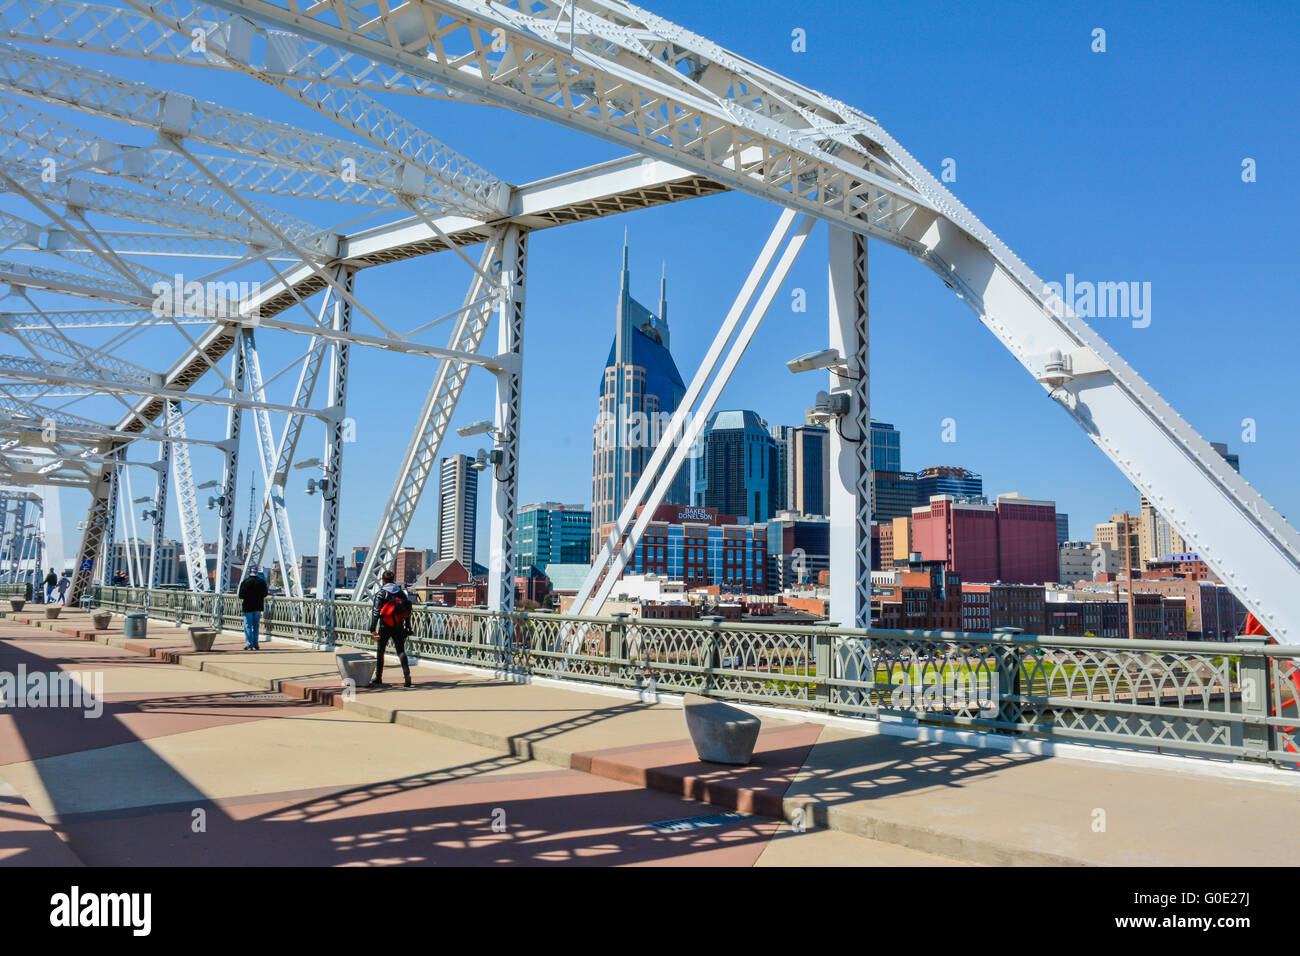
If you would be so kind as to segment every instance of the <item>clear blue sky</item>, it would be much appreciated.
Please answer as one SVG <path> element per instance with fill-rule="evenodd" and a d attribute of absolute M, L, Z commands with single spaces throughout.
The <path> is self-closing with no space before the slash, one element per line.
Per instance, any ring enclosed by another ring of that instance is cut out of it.
<path fill-rule="evenodd" d="M 1044 279 L 1137 280 L 1152 283 L 1152 322 L 1141 330 L 1119 319 L 1097 319 L 1094 327 L 1207 439 L 1225 441 L 1240 454 L 1244 477 L 1293 520 L 1299 512 L 1296 481 L 1294 284 L 1300 199 L 1295 180 L 1300 12 L 1290 4 L 803 3 L 656 1 L 653 10 L 759 63 L 871 113 L 932 172 L 953 157 L 959 176 L 950 188 Z M 633 295 L 653 306 L 661 262 L 667 266 L 674 355 L 689 379 L 779 210 L 750 197 L 726 195 L 535 234 L 529 275 L 521 500 L 590 501 L 591 437 L 600 371 L 611 341 L 623 230 L 630 231 Z M 873 416 L 896 424 L 903 432 L 903 468 L 959 463 L 983 474 L 986 490 L 1057 500 L 1076 537 L 1091 537 L 1091 524 L 1138 502 L 1132 486 L 955 297 L 925 269 L 900 252 L 873 243 L 871 269 Z M 358 442 L 346 447 L 342 544 L 367 544 L 434 370 L 431 363 L 355 349 L 350 411 L 358 421 Z M 825 231 L 820 226 L 723 399 L 722 407 L 752 408 L 773 423 L 799 423 L 819 383 L 787 373 L 785 359 L 826 344 Z M 622 154 L 604 143 L 504 111 L 392 99 L 413 120 L 504 179 L 525 182 Z M 364 302 L 408 329 L 459 304 L 467 270 L 448 254 L 363 272 L 357 288 Z M 268 95 L 208 73 L 174 71 L 179 83 L 197 95 L 265 106 Z M 315 501 L 302 494 L 308 472 L 294 472 L 292 509 L 300 553 L 316 553 Z M 490 415 L 491 377 L 476 371 L 457 415 L 457 425 Z M 431 482 L 408 545 L 433 546 L 435 485 Z M 216 456 L 196 451 L 198 480 L 218 475 Z M 68 529 L 84 512 L 84 496 L 65 495 Z M 807 289 L 808 313 L 789 310 L 791 288 Z M 480 440 L 453 436 L 443 450 L 473 452 Z M 287 103 L 277 115 L 313 124 L 314 115 Z M 302 454 L 319 454 L 320 426 L 311 424 Z M 486 480 L 481 499 L 480 560 L 486 555 Z M 1091 52 L 1092 29 L 1106 29 L 1107 53 Z M 166 72 L 129 63 L 125 69 L 155 82 Z M 1258 182 L 1240 180 L 1244 157 L 1257 161 Z M 956 444 L 940 441 L 945 418 L 956 419 Z M 1255 443 L 1241 441 L 1245 417 L 1258 423 Z M 794 29 L 806 30 L 807 52 L 790 49 Z M 213 514 L 204 511 L 205 536 L 215 538 Z M 219 414 L 195 415 L 219 431 Z M 292 355 L 268 340 L 267 355 Z"/>

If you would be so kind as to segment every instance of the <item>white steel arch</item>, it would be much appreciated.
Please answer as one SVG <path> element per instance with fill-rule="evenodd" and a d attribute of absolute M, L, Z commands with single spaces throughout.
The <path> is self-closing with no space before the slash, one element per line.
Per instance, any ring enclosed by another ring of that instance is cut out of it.
<path fill-rule="evenodd" d="M 268 329 L 422 354 L 440 364 L 442 381 L 476 364 L 499 376 L 519 375 L 509 356 L 479 356 L 481 301 L 497 282 L 470 258 L 479 288 L 462 305 L 456 326 L 474 329 L 447 348 L 418 345 L 386 328 L 379 337 L 275 319 L 326 287 L 361 318 L 379 323 L 336 277 L 404 257 L 492 241 L 510 227 L 525 231 L 732 188 L 825 221 L 841 234 L 876 239 L 906 250 L 938 275 L 1281 641 L 1300 641 L 1300 537 L 1086 322 L 1045 300 L 1043 281 L 869 116 L 765 69 L 638 7 L 618 1 L 334 0 L 127 0 L 122 7 L 61 0 L 0 0 L 0 34 L 18 44 L 0 78 L 7 92 L 159 131 L 161 150 L 127 163 L 121 149 L 101 149 L 40 111 L 0 98 L 0 131 L 26 151 L 37 130 L 58 130 L 66 159 L 125 174 L 145 169 L 170 186 L 161 198 L 71 179 L 49 198 L 79 211 L 66 219 L 46 202 L 45 217 L 10 224 L 38 251 L 62 254 L 55 268 L 4 263 L 0 278 L 14 286 L 145 308 L 137 259 L 102 262 L 99 277 L 67 272 L 63 265 L 106 259 L 97 228 L 67 238 L 91 216 L 169 216 L 180 237 L 122 239 L 137 249 L 191 251 L 206 242 L 212 256 L 240 255 L 271 270 L 272 279 L 234 322 L 217 320 L 152 387 L 75 373 L 66 360 L 85 361 L 75 350 L 34 370 L 15 358 L 0 375 L 28 386 L 102 389 L 141 396 L 112 428 L 126 439 L 153 428 L 165 404 L 215 368 L 255 305 Z M 627 147 L 638 156 L 529 186 L 510 187 L 394 116 L 371 98 L 387 90 L 505 107 Z M 250 75 L 337 121 L 366 147 L 251 119 L 219 106 L 101 74 L 79 74 L 26 44 L 79 48 Z M 242 197 L 241 190 L 277 198 L 304 194 L 409 211 L 411 218 L 331 233 L 279 217 Z M 399 512 L 376 540 L 366 575 L 398 547 L 423 482 L 408 479 L 430 465 L 456 397 L 430 398 L 436 434 L 414 442 L 393 489 Z M 351 191 L 330 181 L 342 148 L 366 151 L 366 177 Z M 169 200 L 172 188 L 217 199 L 202 217 L 182 222 Z M 281 156 L 298 149 L 300 175 L 277 178 L 259 162 Z M 262 445 L 264 475 L 281 469 L 267 424 Z M 861 621 L 861 552 L 851 601 L 848 612 Z M 864 384 L 854 391 L 852 416 L 862 423 L 868 398 Z M 191 151 L 190 141 L 235 152 L 224 160 Z M 1 167 L 15 184 L 44 203 L 34 184 Z M 865 320 L 849 345 L 865 361 Z M 234 131 L 244 129 L 258 148 L 237 150 Z M 259 416 L 287 407 L 264 399 L 251 405 Z M 101 486 L 84 468 L 66 480 Z M 842 261 L 859 261 L 865 285 L 865 245 Z M 183 43 L 198 29 L 206 49 Z M 855 520 L 862 523 L 860 468 Z M 859 293 L 844 284 L 845 303 Z M 4 405 L 10 415 L 35 412 Z"/>

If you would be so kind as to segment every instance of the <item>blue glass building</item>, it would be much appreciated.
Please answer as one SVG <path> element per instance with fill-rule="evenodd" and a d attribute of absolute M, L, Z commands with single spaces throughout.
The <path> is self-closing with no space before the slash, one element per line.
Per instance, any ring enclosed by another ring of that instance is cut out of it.
<path fill-rule="evenodd" d="M 694 504 L 713 508 L 751 524 L 767 521 L 773 514 L 772 504 L 774 475 L 777 464 L 776 444 L 765 421 L 750 410 L 716 411 L 708 422 L 701 439 L 702 453 L 695 459 Z"/>
<path fill-rule="evenodd" d="M 520 506 L 516 528 L 516 562 L 521 568 L 532 564 L 544 572 L 550 564 L 583 564 L 591 561 L 591 511 L 583 505 L 567 505 L 554 502 L 545 502 Z"/>

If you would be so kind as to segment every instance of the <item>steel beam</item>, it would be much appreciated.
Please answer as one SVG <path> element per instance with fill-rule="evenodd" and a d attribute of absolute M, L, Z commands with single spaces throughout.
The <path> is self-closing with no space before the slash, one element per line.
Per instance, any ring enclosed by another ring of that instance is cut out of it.
<path fill-rule="evenodd" d="M 333 645 L 335 623 L 333 603 L 336 585 L 335 565 L 338 548 L 338 532 L 343 449 L 347 428 L 346 411 L 349 365 L 349 346 L 345 341 L 331 344 L 330 380 L 328 402 L 335 415 L 333 422 L 327 425 L 322 472 L 321 506 L 316 597 L 322 602 L 321 637 L 323 642 Z M 350 328 L 352 313 L 349 296 L 340 296 L 334 300 L 333 328 L 346 331 Z M 339 278 L 344 289 L 351 293 L 356 273 L 345 269 Z"/>
<path fill-rule="evenodd" d="M 161 586 L 162 568 L 161 551 L 163 545 L 168 498 L 168 488 L 171 475 L 171 442 L 164 442 L 159 444 L 157 464 L 156 489 L 153 513 L 153 525 L 148 579 L 150 588 L 156 589 Z M 174 413 L 173 408 L 175 401 L 170 401 L 164 413 L 165 419 L 169 421 Z"/>
<path fill-rule="evenodd" d="M 379 572 L 391 566 L 406 534 L 427 481 L 436 463 L 439 451 L 469 373 L 469 365 L 464 362 L 445 361 L 440 364 L 436 377 L 427 397 L 389 496 L 380 514 L 379 525 L 356 584 L 355 594 L 363 595 L 378 582 Z M 479 349 L 493 314 L 483 271 L 501 261 L 503 232 L 496 230 L 485 245 L 477 270 L 473 275 L 449 342 L 452 349 L 461 354 L 472 354 Z"/>
<path fill-rule="evenodd" d="M 866 238 L 840 227 L 831 227 L 829 241 L 829 343 L 845 360 L 844 369 L 829 371 L 829 391 L 848 395 L 849 413 L 829 423 L 830 463 L 830 619 L 841 626 L 856 628 L 870 627 L 870 558 L 872 510 L 871 483 L 868 275 Z"/>
<path fill-rule="evenodd" d="M 232 584 L 232 557 L 234 553 L 235 507 L 238 482 L 238 465 L 243 416 L 241 407 L 231 406 L 228 410 L 220 506 L 214 590 L 219 596 L 229 590 Z M 231 366 L 232 397 L 245 390 L 245 366 L 243 350 L 238 348 L 232 351 Z"/>
<path fill-rule="evenodd" d="M 522 359 L 526 286 L 528 233 L 512 225 L 504 233 L 499 271 L 502 292 L 498 323 L 498 353 L 517 356 L 516 370 L 497 376 L 495 395 L 495 449 L 501 452 L 502 460 L 493 466 L 488 595 L 488 608 L 493 611 L 508 613 L 515 609 L 514 593 L 520 427 L 522 404 Z"/>

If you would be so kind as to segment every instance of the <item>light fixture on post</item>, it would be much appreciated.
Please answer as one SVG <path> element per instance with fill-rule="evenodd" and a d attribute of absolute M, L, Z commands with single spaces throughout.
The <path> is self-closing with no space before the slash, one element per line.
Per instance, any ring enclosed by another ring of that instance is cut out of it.
<path fill-rule="evenodd" d="M 845 360 L 837 349 L 830 348 L 804 354 L 786 362 L 788 369 L 795 374 L 826 369 L 843 378 L 857 378 L 851 374 Z"/>
<path fill-rule="evenodd" d="M 494 438 L 499 441 L 500 437 L 496 430 L 494 422 L 490 420 L 482 420 L 457 428 L 457 434 L 462 437 L 472 437 L 478 435 L 492 434 Z"/>

